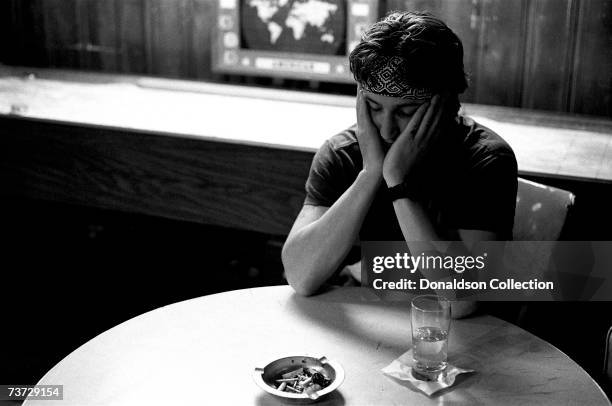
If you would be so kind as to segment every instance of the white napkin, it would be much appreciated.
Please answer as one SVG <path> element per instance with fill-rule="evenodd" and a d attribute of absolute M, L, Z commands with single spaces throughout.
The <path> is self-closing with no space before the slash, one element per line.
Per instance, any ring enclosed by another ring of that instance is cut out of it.
<path fill-rule="evenodd" d="M 418 379 L 414 377 L 412 371 L 414 363 L 412 353 L 412 349 L 410 349 L 381 370 L 386 375 L 395 378 L 399 380 L 408 382 L 417 389 L 429 396 L 440 390 L 450 387 L 454 384 L 456 376 L 462 373 L 476 372 L 471 369 L 464 369 L 448 364 L 444 374 L 436 381 L 427 381 Z"/>

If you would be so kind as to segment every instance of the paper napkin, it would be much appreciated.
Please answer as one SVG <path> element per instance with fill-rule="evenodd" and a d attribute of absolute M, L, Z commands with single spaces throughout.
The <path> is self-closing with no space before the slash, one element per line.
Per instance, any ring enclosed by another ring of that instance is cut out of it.
<path fill-rule="evenodd" d="M 413 368 L 414 362 L 413 360 L 412 349 L 410 349 L 381 370 L 386 375 L 402 381 L 407 381 L 414 387 L 429 396 L 440 390 L 450 387 L 455 383 L 455 380 L 458 374 L 476 372 L 471 369 L 465 369 L 449 364 L 443 374 L 441 374 L 438 380 L 432 381 L 419 379 L 413 375 Z"/>

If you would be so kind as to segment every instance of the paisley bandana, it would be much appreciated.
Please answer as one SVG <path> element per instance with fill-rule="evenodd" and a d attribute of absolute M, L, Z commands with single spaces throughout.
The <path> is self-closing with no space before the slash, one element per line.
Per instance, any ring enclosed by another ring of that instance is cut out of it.
<path fill-rule="evenodd" d="M 433 90 L 426 88 L 416 88 L 408 84 L 403 73 L 403 69 L 404 59 L 398 56 L 382 58 L 366 81 L 360 83 L 362 89 L 370 92 L 376 94 L 393 97 L 399 97 L 404 99 L 421 100 L 431 99 L 433 95 Z"/>

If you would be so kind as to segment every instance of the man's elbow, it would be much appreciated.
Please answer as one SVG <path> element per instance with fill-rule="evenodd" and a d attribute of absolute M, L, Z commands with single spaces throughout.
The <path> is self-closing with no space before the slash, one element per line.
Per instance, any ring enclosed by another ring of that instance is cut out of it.
<path fill-rule="evenodd" d="M 318 289 L 316 289 L 309 287 L 297 284 L 290 284 L 296 293 L 301 296 L 306 297 L 315 295 L 317 293 Z"/>
<path fill-rule="evenodd" d="M 285 276 L 289 284 L 299 296 L 311 296 L 318 292 L 318 286 L 316 286 L 310 281 L 299 276 L 304 276 L 304 270 L 297 269 L 294 267 L 288 266 L 283 260 L 285 272 Z"/>
<path fill-rule="evenodd" d="M 298 276 L 303 275 L 303 270 L 299 270 L 294 268 L 289 268 L 285 264 L 285 275 L 287 280 L 289 284 L 299 296 L 311 296 L 317 293 L 318 289 L 313 283 Z"/>
<path fill-rule="evenodd" d="M 286 243 L 283 247 L 281 254 L 281 258 L 285 273 L 285 277 L 290 285 L 298 295 L 305 296 L 310 296 L 316 293 L 317 288 L 303 278 L 305 270 L 300 268 L 291 254 L 290 244 Z"/>

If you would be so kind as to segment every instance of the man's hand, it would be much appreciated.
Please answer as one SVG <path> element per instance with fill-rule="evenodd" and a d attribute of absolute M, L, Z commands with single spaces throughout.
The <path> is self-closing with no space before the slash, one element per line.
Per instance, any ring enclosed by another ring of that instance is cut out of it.
<path fill-rule="evenodd" d="M 375 174 L 382 174 L 384 157 L 385 156 L 377 127 L 373 124 L 362 90 L 358 88 L 356 105 L 357 117 L 357 130 L 356 134 L 363 160 L 363 167 L 366 171 Z"/>
<path fill-rule="evenodd" d="M 446 98 L 439 95 L 435 95 L 430 102 L 422 104 L 413 116 L 408 124 L 391 147 L 384 158 L 383 169 L 383 176 L 388 188 L 402 183 L 411 170 L 413 170 L 436 143 L 441 133 L 441 129 L 445 111 L 446 102 Z"/>

